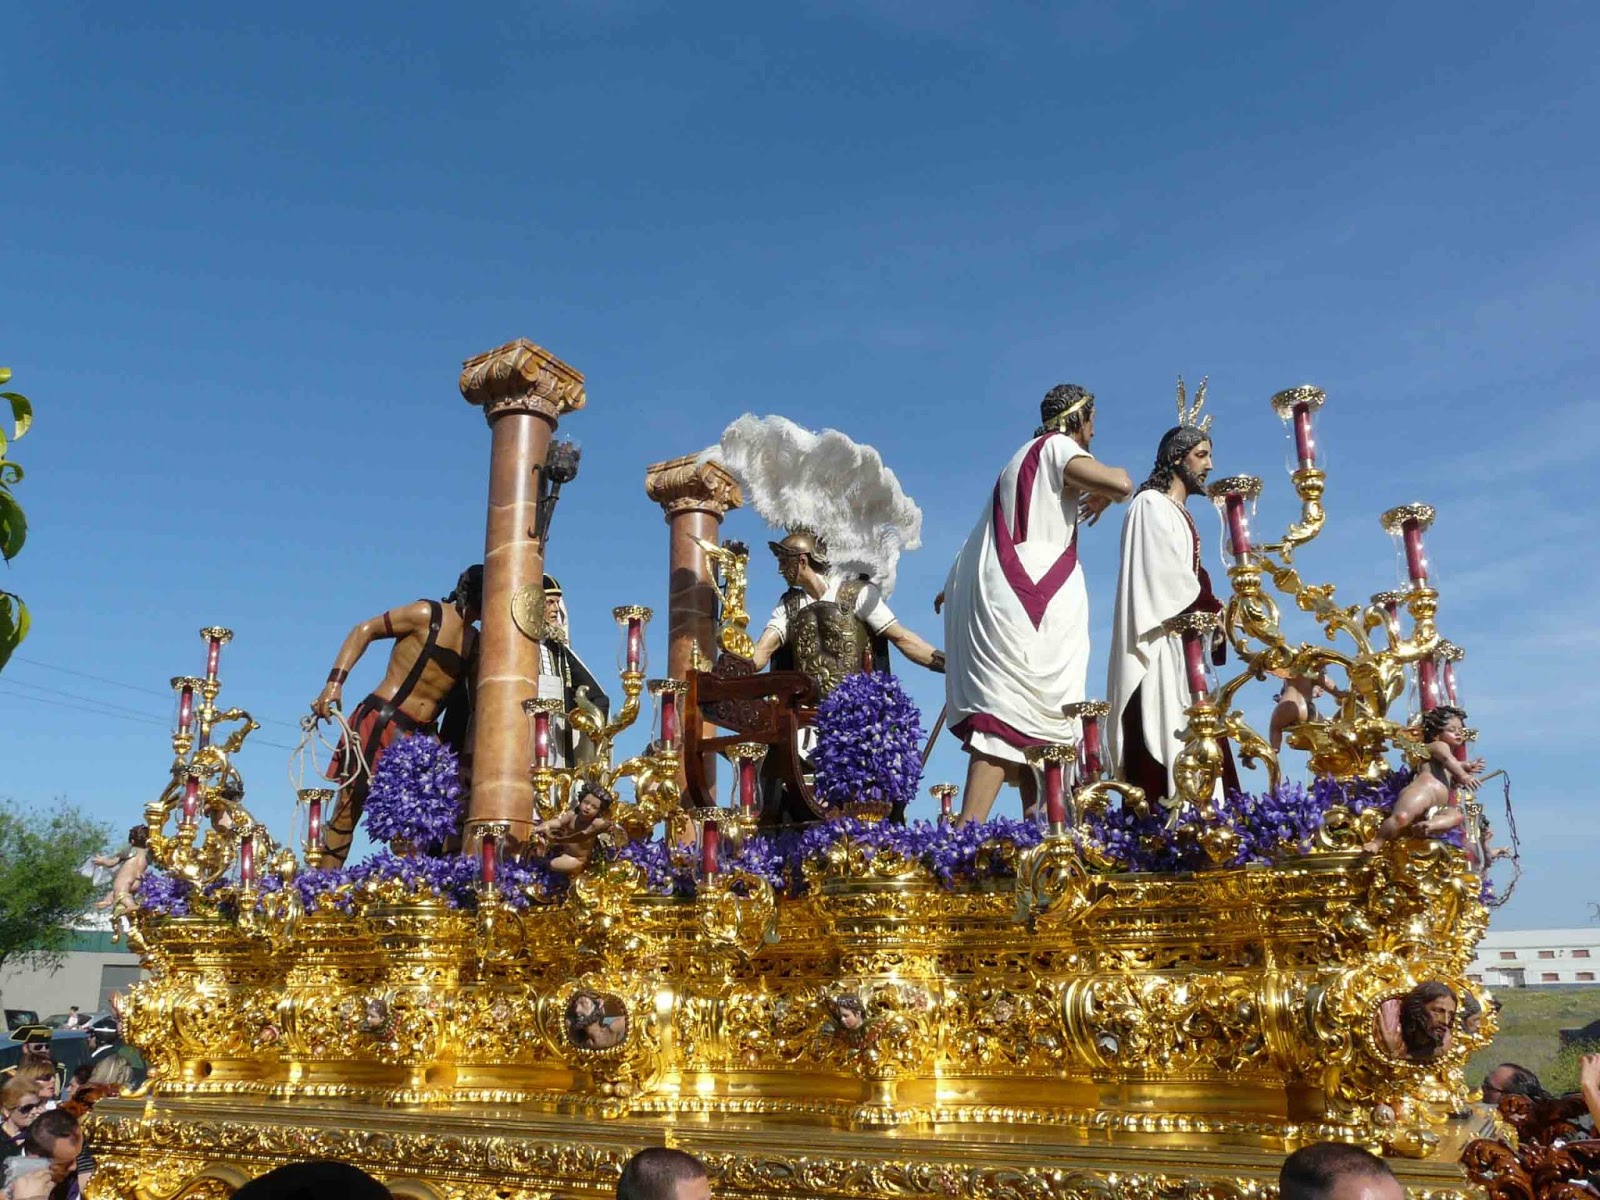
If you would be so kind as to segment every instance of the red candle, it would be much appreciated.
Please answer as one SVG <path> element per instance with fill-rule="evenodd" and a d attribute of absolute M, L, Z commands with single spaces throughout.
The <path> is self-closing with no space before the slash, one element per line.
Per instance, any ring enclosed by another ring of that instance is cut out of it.
<path fill-rule="evenodd" d="M 1431 659 L 1423 659 L 1417 663 L 1421 708 L 1424 713 L 1439 706 L 1437 670 L 1436 663 Z"/>
<path fill-rule="evenodd" d="M 540 711 L 534 713 L 534 757 L 536 766 L 542 768 L 549 766 L 551 745 L 550 738 L 550 718 L 547 712 Z"/>
<path fill-rule="evenodd" d="M 254 836 L 242 840 L 239 847 L 240 878 L 241 886 L 248 887 L 253 886 L 255 878 L 254 859 Z"/>
<path fill-rule="evenodd" d="M 940 794 L 940 818 L 942 822 L 946 822 L 953 816 L 952 795 L 949 791 L 942 791 Z"/>
<path fill-rule="evenodd" d="M 214 680 L 217 675 L 222 644 L 221 639 L 214 636 L 208 639 L 207 664 L 206 668 L 207 678 Z"/>
<path fill-rule="evenodd" d="M 322 800 L 319 796 L 310 800 L 308 804 L 308 832 L 307 837 L 308 847 L 312 849 L 320 848 L 321 838 L 322 810 Z"/>
<path fill-rule="evenodd" d="M 494 835 L 486 832 L 480 839 L 480 852 L 481 880 L 484 885 L 491 886 L 495 883 L 497 868 L 497 843 Z"/>
<path fill-rule="evenodd" d="M 1443 667 L 1443 677 L 1445 690 L 1450 704 L 1454 706 L 1459 704 L 1454 670 L 1452 662 L 1446 661 Z"/>
<path fill-rule="evenodd" d="M 1294 433 L 1297 458 L 1301 469 L 1315 468 L 1315 446 L 1312 430 L 1310 404 L 1303 402 L 1294 405 Z"/>
<path fill-rule="evenodd" d="M 701 842 L 702 870 L 704 875 L 709 876 L 717 874 L 719 868 L 718 855 L 720 840 L 719 829 L 715 818 L 708 818 L 702 824 Z"/>
<path fill-rule="evenodd" d="M 1251 551 L 1245 507 L 1245 499 L 1242 494 L 1229 492 L 1225 500 L 1227 522 L 1232 553 L 1236 560 L 1243 560 Z"/>
<path fill-rule="evenodd" d="M 180 692 L 179 723 L 179 733 L 185 735 L 189 733 L 193 717 L 193 689 L 191 685 L 185 683 Z"/>
<path fill-rule="evenodd" d="M 661 741 L 669 746 L 677 745 L 679 736 L 679 726 L 676 691 L 668 688 L 660 694 L 661 708 Z"/>
<path fill-rule="evenodd" d="M 1063 774 L 1063 764 L 1060 760 L 1049 759 L 1044 762 L 1044 787 L 1047 815 L 1047 819 L 1052 827 L 1059 827 L 1065 824 L 1066 817 L 1064 801 Z"/>
<path fill-rule="evenodd" d="M 739 783 L 740 803 L 746 814 L 754 813 L 756 805 L 756 764 L 752 759 L 741 759 L 739 766 Z"/>
<path fill-rule="evenodd" d="M 1188 680 L 1192 698 L 1197 701 L 1203 699 L 1208 693 L 1202 639 L 1200 633 L 1187 631 L 1182 633 Z"/>
<path fill-rule="evenodd" d="M 1402 525 L 1403 539 L 1408 575 L 1414 584 L 1425 585 L 1428 578 L 1426 561 L 1423 548 L 1422 530 L 1418 521 L 1414 518 L 1407 518 Z"/>
<path fill-rule="evenodd" d="M 1083 718 L 1082 761 L 1084 777 L 1089 780 L 1097 779 L 1102 771 L 1102 737 L 1099 716 L 1091 716 Z"/>
<path fill-rule="evenodd" d="M 194 824 L 197 818 L 198 806 L 198 778 L 191 774 L 186 779 L 184 795 L 182 805 L 182 822 L 186 824 Z"/>
<path fill-rule="evenodd" d="M 627 669 L 631 674 L 642 671 L 643 639 L 643 623 L 641 617 L 631 615 L 628 619 L 627 636 Z"/>

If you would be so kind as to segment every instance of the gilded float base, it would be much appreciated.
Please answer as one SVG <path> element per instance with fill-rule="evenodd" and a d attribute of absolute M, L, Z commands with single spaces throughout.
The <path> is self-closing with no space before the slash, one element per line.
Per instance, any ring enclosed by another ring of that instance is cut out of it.
<path fill-rule="evenodd" d="M 226 1200 L 244 1182 L 286 1162 L 329 1157 L 354 1163 L 385 1182 L 401 1200 L 530 1200 L 612 1197 L 621 1167 L 636 1150 L 651 1145 L 679 1146 L 706 1161 L 717 1197 L 808 1198 L 879 1200 L 900 1197 L 972 1197 L 987 1200 L 1141 1200 L 1146 1197 L 1182 1197 L 1186 1200 L 1246 1200 L 1272 1196 L 1285 1148 L 1269 1137 L 1231 1140 L 1180 1134 L 1136 1134 L 1095 1129 L 1092 1119 L 1069 1127 L 987 1122 L 863 1133 L 767 1116 L 627 1117 L 600 1122 L 581 1115 L 462 1105 L 409 1109 L 339 1101 L 203 1098 L 103 1102 L 94 1121 L 99 1166 L 89 1200 Z M 1480 1195 L 1455 1162 L 1465 1142 L 1488 1131 L 1490 1119 L 1480 1110 L 1439 1130 L 1440 1144 L 1428 1159 L 1390 1161 L 1412 1200 L 1463 1200 Z"/>

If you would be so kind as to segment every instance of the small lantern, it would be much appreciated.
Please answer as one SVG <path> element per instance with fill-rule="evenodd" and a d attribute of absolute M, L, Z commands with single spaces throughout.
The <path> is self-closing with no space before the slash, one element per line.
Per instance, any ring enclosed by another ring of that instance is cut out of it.
<path fill-rule="evenodd" d="M 194 716 L 194 698 L 202 683 L 201 679 L 190 676 L 172 677 L 170 683 L 176 695 L 176 732 L 178 736 L 188 737 L 191 732 Z"/>
<path fill-rule="evenodd" d="M 757 772 L 759 764 L 766 754 L 767 748 L 763 743 L 737 743 L 726 750 L 728 757 L 736 761 L 738 774 L 738 801 L 741 812 L 745 817 L 754 817 L 758 806 L 757 783 Z"/>
<path fill-rule="evenodd" d="M 297 796 L 300 802 L 306 805 L 308 814 L 305 850 L 308 862 L 315 866 L 322 853 L 322 825 L 325 806 L 334 799 L 335 793 L 332 789 L 318 788 L 298 789 Z"/>
<path fill-rule="evenodd" d="M 1423 535 L 1435 519 L 1435 510 L 1427 504 L 1415 503 L 1393 508 L 1382 514 L 1380 520 L 1383 528 L 1395 538 L 1397 545 L 1397 560 L 1413 587 L 1427 587 L 1429 581 L 1430 565 L 1427 559 Z"/>
<path fill-rule="evenodd" d="M 537 770 L 546 770 L 551 766 L 552 754 L 552 723 L 555 716 L 563 712 L 566 707 L 561 699 L 535 697 L 522 701 L 522 708 L 529 721 L 530 739 L 533 767 Z"/>
<path fill-rule="evenodd" d="M 654 613 L 647 606 L 619 606 L 612 611 L 621 634 L 618 658 L 618 668 L 627 674 L 641 675 L 647 667 L 647 651 L 645 637 L 645 628 Z"/>
<path fill-rule="evenodd" d="M 255 855 L 256 835 L 254 830 L 239 841 L 240 884 L 242 888 L 249 889 L 254 887 L 256 879 L 255 864 Z"/>
<path fill-rule="evenodd" d="M 700 834 L 701 867 L 703 876 L 709 878 L 716 875 L 720 868 L 720 830 L 719 825 L 720 809 L 714 807 L 698 810 Z"/>
<path fill-rule="evenodd" d="M 233 635 L 231 630 L 221 627 L 205 627 L 200 630 L 200 635 L 207 643 L 206 681 L 215 682 L 218 676 L 221 648 L 230 641 Z"/>
<path fill-rule="evenodd" d="M 960 790 L 958 785 L 946 782 L 932 785 L 929 789 L 930 793 L 939 803 L 939 822 L 946 825 L 954 818 L 953 803 Z"/>
<path fill-rule="evenodd" d="M 1308 384 L 1278 392 L 1272 397 L 1271 405 L 1285 425 L 1290 451 L 1291 472 L 1319 469 L 1318 453 L 1313 424 L 1313 414 L 1325 403 L 1326 395 L 1322 390 Z"/>
<path fill-rule="evenodd" d="M 1261 479 L 1250 476 L 1234 476 L 1217 481 L 1208 488 L 1208 495 L 1216 506 L 1222 521 L 1224 563 L 1229 566 L 1243 566 L 1247 564 L 1252 550 L 1250 523 L 1255 514 L 1256 504 L 1262 490 Z"/>
<path fill-rule="evenodd" d="M 1204 612 L 1190 612 L 1168 619 L 1163 627 L 1167 634 L 1181 636 L 1191 703 L 1197 704 L 1207 700 L 1212 690 L 1212 681 L 1207 650 L 1212 636 L 1220 624 L 1216 614 Z"/>
<path fill-rule="evenodd" d="M 197 824 L 199 800 L 199 777 L 191 772 L 186 776 L 181 811 L 181 824 L 192 826 Z"/>
<path fill-rule="evenodd" d="M 497 880 L 499 865 L 503 859 L 505 843 L 510 835 L 510 822 L 486 822 L 478 825 L 480 881 L 484 888 L 493 888 Z"/>
<path fill-rule="evenodd" d="M 684 681 L 673 679 L 654 679 L 648 685 L 656 711 L 654 724 L 658 732 L 658 744 L 661 748 L 681 751 L 683 706 L 687 691 L 687 685 Z"/>
<path fill-rule="evenodd" d="M 1436 656 L 1443 701 L 1453 706 L 1460 706 L 1458 687 L 1458 664 L 1466 657 L 1463 649 L 1450 641 L 1441 639 L 1436 646 Z"/>
<path fill-rule="evenodd" d="M 1069 719 L 1076 718 L 1081 721 L 1082 730 L 1079 748 L 1077 778 L 1080 785 L 1099 780 L 1104 772 L 1103 729 L 1102 722 L 1109 715 L 1110 707 L 1105 701 L 1091 700 L 1068 705 L 1062 710 Z"/>
<path fill-rule="evenodd" d="M 1076 760 L 1077 752 L 1074 746 L 1067 744 L 1048 744 L 1029 748 L 1025 753 L 1029 762 L 1041 770 L 1043 777 L 1043 793 L 1047 819 L 1052 832 L 1059 833 L 1065 829 L 1066 821 L 1065 792 L 1065 767 Z"/>
<path fill-rule="evenodd" d="M 1369 602 L 1374 606 L 1380 607 L 1385 613 L 1386 623 L 1392 637 L 1398 641 L 1402 635 L 1399 618 L 1400 606 L 1407 600 L 1408 592 L 1399 590 L 1391 590 L 1374 594 Z"/>

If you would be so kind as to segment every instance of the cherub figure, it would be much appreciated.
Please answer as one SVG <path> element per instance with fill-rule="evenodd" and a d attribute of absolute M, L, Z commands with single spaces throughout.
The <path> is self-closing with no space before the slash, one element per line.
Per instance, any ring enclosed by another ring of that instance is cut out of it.
<path fill-rule="evenodd" d="M 596 783 L 585 781 L 576 795 L 570 808 L 556 817 L 536 824 L 529 835 L 537 854 L 548 855 L 547 867 L 562 875 L 573 875 L 583 870 L 590 860 L 598 837 L 613 828 L 613 822 L 605 816 L 615 799 L 610 792 Z"/>
<path fill-rule="evenodd" d="M 625 1040 L 628 1030 L 628 1014 L 606 1015 L 604 999 L 594 993 L 580 990 L 572 997 L 567 1014 L 569 1036 L 574 1044 L 588 1049 L 601 1050 L 613 1047 Z"/>
<path fill-rule="evenodd" d="M 1345 693 L 1334 685 L 1324 672 L 1314 675 L 1285 675 L 1270 721 L 1269 737 L 1273 751 L 1281 750 L 1285 734 L 1291 726 L 1317 720 L 1321 717 L 1315 701 L 1328 693 L 1341 700 Z"/>
<path fill-rule="evenodd" d="M 1376 835 L 1364 848 L 1375 853 L 1434 808 L 1446 810 L 1421 822 L 1418 829 L 1425 836 L 1436 835 L 1460 826 L 1466 817 L 1462 809 L 1449 804 L 1451 787 L 1460 787 L 1474 792 L 1482 785 L 1478 775 L 1486 765 L 1481 758 L 1463 763 L 1455 758 L 1456 749 L 1466 744 L 1465 711 L 1455 706 L 1439 706 L 1424 714 L 1421 723 L 1428 756 L 1413 779 L 1401 793 L 1389 815 L 1378 828 Z"/>
<path fill-rule="evenodd" d="M 130 852 L 121 861 L 112 882 L 111 891 L 93 907 L 110 910 L 115 914 L 134 906 L 133 894 L 148 865 L 148 845 L 149 829 L 147 825 L 142 824 L 131 827 L 128 836 Z"/>

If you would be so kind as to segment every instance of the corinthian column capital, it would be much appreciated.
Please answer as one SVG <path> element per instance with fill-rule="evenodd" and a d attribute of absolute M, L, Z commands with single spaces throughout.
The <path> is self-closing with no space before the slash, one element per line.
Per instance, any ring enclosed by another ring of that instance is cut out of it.
<path fill-rule="evenodd" d="M 669 523 L 676 514 L 686 512 L 707 512 L 720 520 L 727 512 L 743 504 L 743 492 L 734 476 L 716 462 L 697 462 L 698 455 L 689 455 L 648 466 L 644 483 L 647 496 L 661 506 Z"/>
<path fill-rule="evenodd" d="M 553 423 L 565 414 L 583 408 L 586 402 L 583 375 L 540 347 L 523 338 L 466 360 L 459 381 L 460 392 L 469 403 L 483 408 L 486 419 L 492 423 L 497 417 L 510 412 L 533 413 L 547 418 Z"/>

